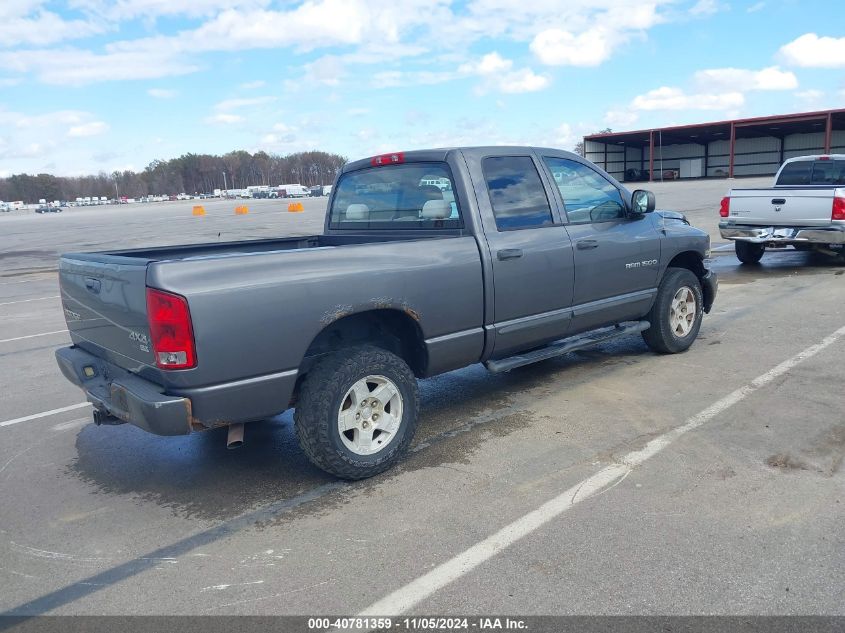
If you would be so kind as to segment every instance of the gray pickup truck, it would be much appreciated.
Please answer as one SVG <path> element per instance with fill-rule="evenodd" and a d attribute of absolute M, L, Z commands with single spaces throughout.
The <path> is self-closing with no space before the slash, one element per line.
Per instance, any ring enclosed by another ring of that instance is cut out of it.
<path fill-rule="evenodd" d="M 716 276 L 706 268 L 710 236 L 689 224 L 681 213 L 654 211 L 654 195 L 646 191 L 631 192 L 591 163 L 567 151 L 523 147 L 483 147 L 417 151 L 380 156 L 346 164 L 331 191 L 323 235 L 65 255 L 60 260 L 61 297 L 73 345 L 56 351 L 62 373 L 87 393 L 97 424 L 132 424 L 158 435 L 178 435 L 228 425 L 230 446 L 242 442 L 244 423 L 265 419 L 295 406 L 295 429 L 302 448 L 315 465 L 341 478 L 358 479 L 379 473 L 398 460 L 412 440 L 419 415 L 418 379 L 479 363 L 498 373 L 620 336 L 640 332 L 650 348 L 661 353 L 683 352 L 692 344 L 716 294 Z"/>

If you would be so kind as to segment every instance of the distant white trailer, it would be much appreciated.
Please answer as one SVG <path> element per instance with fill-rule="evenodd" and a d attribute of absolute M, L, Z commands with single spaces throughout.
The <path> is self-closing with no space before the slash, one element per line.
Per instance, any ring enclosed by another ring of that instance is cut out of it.
<path fill-rule="evenodd" d="M 282 184 L 277 187 L 278 190 L 284 190 L 287 197 L 310 197 L 310 189 L 300 184 Z"/>

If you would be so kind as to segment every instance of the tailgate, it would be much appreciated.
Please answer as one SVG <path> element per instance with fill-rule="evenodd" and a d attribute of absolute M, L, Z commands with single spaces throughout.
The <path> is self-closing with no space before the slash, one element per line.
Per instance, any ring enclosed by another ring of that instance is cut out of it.
<path fill-rule="evenodd" d="M 137 370 L 142 365 L 155 365 L 146 313 L 146 273 L 148 260 L 101 254 L 72 254 L 63 256 L 60 261 L 59 279 L 64 313 L 73 342 L 80 347 L 127 370 Z"/>
<path fill-rule="evenodd" d="M 742 224 L 774 226 L 817 226 L 830 224 L 834 192 L 832 188 L 781 188 L 766 190 L 762 189 L 734 190 L 730 191 L 730 210 L 729 219 Z"/>

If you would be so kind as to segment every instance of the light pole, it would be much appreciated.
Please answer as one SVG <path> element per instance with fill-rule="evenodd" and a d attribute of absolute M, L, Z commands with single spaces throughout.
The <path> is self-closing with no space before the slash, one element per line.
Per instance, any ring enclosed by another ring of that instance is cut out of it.
<path fill-rule="evenodd" d="M 224 179 L 224 194 L 225 196 L 225 192 L 228 190 L 227 183 L 226 172 L 224 171 L 222 172 Z"/>

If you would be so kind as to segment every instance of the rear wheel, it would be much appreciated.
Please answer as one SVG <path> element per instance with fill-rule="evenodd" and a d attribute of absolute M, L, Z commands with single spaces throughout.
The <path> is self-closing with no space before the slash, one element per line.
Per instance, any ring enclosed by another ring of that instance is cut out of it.
<path fill-rule="evenodd" d="M 761 259 L 765 251 L 765 245 L 756 243 L 737 240 L 735 243 L 735 250 L 737 258 L 744 264 L 757 264 Z"/>
<path fill-rule="evenodd" d="M 310 371 L 302 383 L 294 418 L 297 437 L 302 448 L 314 465 L 343 479 L 362 479 L 383 472 L 399 460 L 412 441 L 416 427 L 419 409 L 418 387 L 412 371 L 402 359 L 388 351 L 370 346 L 361 346 L 340 351 L 325 357 Z"/>
<path fill-rule="evenodd" d="M 657 296 L 647 319 L 650 323 L 650 327 L 642 333 L 643 339 L 652 350 L 659 353 L 675 353 L 682 352 L 689 348 L 696 338 L 700 328 L 703 312 L 703 295 L 700 282 L 694 273 L 687 269 L 668 268 L 660 285 Z"/>

